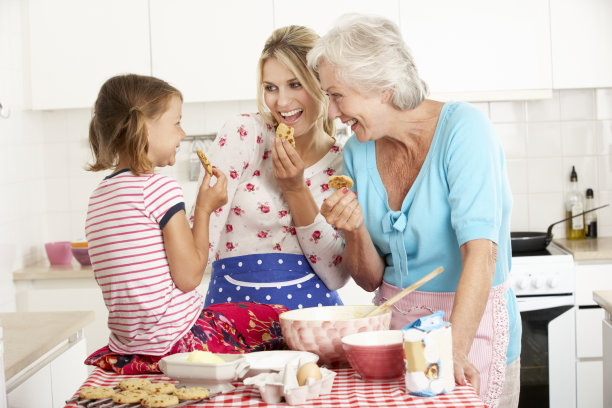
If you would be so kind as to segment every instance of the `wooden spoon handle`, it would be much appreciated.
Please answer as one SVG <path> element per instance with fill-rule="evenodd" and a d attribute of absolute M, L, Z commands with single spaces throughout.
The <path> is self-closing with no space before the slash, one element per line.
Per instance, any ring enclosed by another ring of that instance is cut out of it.
<path fill-rule="evenodd" d="M 369 317 L 374 316 L 379 314 L 398 301 L 402 298 L 426 283 L 430 280 L 444 271 L 444 267 L 438 267 L 438 268 L 426 275 L 422 278 L 397 294 L 365 315 L 365 317 Z"/>

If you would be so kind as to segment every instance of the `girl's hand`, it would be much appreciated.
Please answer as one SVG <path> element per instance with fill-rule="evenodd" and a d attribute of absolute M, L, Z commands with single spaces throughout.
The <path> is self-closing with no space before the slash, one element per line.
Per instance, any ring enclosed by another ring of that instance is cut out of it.
<path fill-rule="evenodd" d="M 195 212 L 203 211 L 208 216 L 217 209 L 227 203 L 228 199 L 227 190 L 227 179 L 224 173 L 217 168 L 213 168 L 213 174 L 217 180 L 213 185 L 210 185 L 212 177 L 207 171 L 205 175 L 200 187 L 196 201 L 196 205 Z"/>
<path fill-rule="evenodd" d="M 320 212 L 325 218 L 327 222 L 337 228 L 346 232 L 351 232 L 356 230 L 363 225 L 364 217 L 355 192 L 350 191 L 347 187 L 338 190 L 326 199 L 321 206 Z"/>
<path fill-rule="evenodd" d="M 275 138 L 272 145 L 273 174 L 277 183 L 283 192 L 299 191 L 304 189 L 305 185 L 303 176 L 304 172 L 304 163 L 300 156 L 287 140 L 283 140 Z"/>

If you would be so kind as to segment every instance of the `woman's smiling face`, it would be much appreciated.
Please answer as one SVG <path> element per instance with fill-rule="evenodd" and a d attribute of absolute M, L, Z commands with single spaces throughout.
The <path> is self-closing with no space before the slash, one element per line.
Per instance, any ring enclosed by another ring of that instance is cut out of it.
<path fill-rule="evenodd" d="M 318 66 L 319 77 L 323 91 L 329 96 L 329 117 L 333 119 L 339 118 L 344 124 L 348 125 L 356 135 L 357 139 L 361 142 L 377 139 L 386 135 L 385 126 L 385 109 L 389 109 L 389 104 L 384 101 L 384 95 L 381 93 L 375 93 L 371 95 L 365 95 L 348 86 L 345 82 L 338 79 L 335 69 L 328 64 L 323 62 Z"/>
<path fill-rule="evenodd" d="M 263 76 L 264 100 L 266 105 L 275 119 L 279 123 L 283 123 L 294 128 L 296 137 L 312 132 L 319 113 L 319 107 L 318 103 L 306 90 L 299 81 L 294 73 L 285 65 L 274 58 L 267 59 L 263 66 Z"/>

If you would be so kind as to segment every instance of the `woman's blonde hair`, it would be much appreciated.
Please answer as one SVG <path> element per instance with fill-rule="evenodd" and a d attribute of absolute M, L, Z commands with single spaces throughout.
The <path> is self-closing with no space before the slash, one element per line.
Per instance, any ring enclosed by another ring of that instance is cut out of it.
<path fill-rule="evenodd" d="M 88 171 L 100 171 L 116 167 L 122 154 L 127 158 L 129 167 L 136 174 L 154 171 L 154 166 L 148 158 L 148 134 L 144 119 L 154 119 L 166 111 L 170 100 L 174 95 L 182 99 L 182 94 L 175 88 L 164 81 L 154 77 L 131 74 L 112 77 L 102 85 L 97 98 L 89 128 L 89 144 L 94 157 L 94 162 L 86 167 Z"/>
<path fill-rule="evenodd" d="M 429 92 L 427 84 L 420 78 L 411 53 L 404 41 L 397 25 L 388 19 L 379 16 L 351 13 L 340 17 L 333 28 L 318 41 L 309 53 L 307 59 L 310 68 L 317 72 L 320 63 L 324 62 L 333 67 L 338 78 L 345 84 L 363 94 L 391 90 L 393 95 L 391 100 L 395 107 L 402 110 L 413 109 L 425 99 Z"/>
<path fill-rule="evenodd" d="M 279 28 L 273 32 L 266 42 L 260 57 L 257 70 L 257 104 L 259 112 L 267 123 L 273 126 L 277 125 L 276 121 L 265 104 L 264 99 L 263 70 L 264 63 L 270 58 L 274 58 L 284 65 L 295 74 L 297 79 L 312 98 L 319 102 L 319 112 L 317 120 L 320 126 L 328 135 L 335 137 L 335 126 L 333 120 L 327 117 L 328 99 L 322 91 L 316 73 L 307 66 L 306 55 L 319 37 L 313 30 L 303 26 L 292 25 Z"/>

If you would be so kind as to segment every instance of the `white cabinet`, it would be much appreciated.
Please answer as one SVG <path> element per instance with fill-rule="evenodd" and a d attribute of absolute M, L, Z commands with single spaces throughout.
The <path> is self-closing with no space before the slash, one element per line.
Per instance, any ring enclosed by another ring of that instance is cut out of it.
<path fill-rule="evenodd" d="M 273 23 L 272 0 L 230 0 L 218 1 L 182 0 L 169 2 L 165 0 L 151 0 L 151 28 L 152 74 L 169 82 L 175 86 L 183 93 L 185 102 L 239 100 L 252 100 L 256 98 L 256 69 L 258 60 L 267 38 L 272 33 Z"/>
<path fill-rule="evenodd" d="M 603 389 L 602 368 L 603 364 L 602 361 L 584 361 L 577 364 L 577 408 L 603 408 Z"/>
<path fill-rule="evenodd" d="M 520 0 L 509 2 L 482 0 L 438 0 L 420 1 L 400 1 L 400 17 L 402 33 L 407 44 L 411 49 L 421 76 L 429 84 L 433 98 L 470 100 L 523 99 L 549 97 L 552 93 L 552 84 L 550 48 L 550 32 L 548 0 Z"/>
<path fill-rule="evenodd" d="M 47 364 L 42 367 L 26 380 L 8 393 L 8 408 L 15 408 L 33 407 L 42 408 L 59 408 L 65 406 L 65 401 L 71 398 L 74 392 L 80 387 L 87 377 L 87 370 L 83 362 L 86 353 L 85 340 L 81 338 Z"/>
<path fill-rule="evenodd" d="M 336 0 L 332 1 L 320 0 L 311 0 L 306 2 L 299 0 L 274 0 L 274 26 L 276 28 L 288 25 L 304 25 L 311 28 L 320 35 L 324 35 L 333 25 L 336 19 L 343 14 L 352 12 L 356 12 L 370 14 L 374 14 L 386 17 L 399 24 L 399 0 L 380 0 L 376 1 L 366 0 Z"/>
<path fill-rule="evenodd" d="M 578 2 L 573 0 L 550 0 L 550 12 L 552 44 L 553 84 L 554 89 L 612 87 L 612 2 L 608 0 L 582 0 Z"/>
<path fill-rule="evenodd" d="M 609 384 L 612 384 L 612 320 L 610 314 L 606 312 L 606 318 L 602 322 L 603 342 L 604 346 L 603 353 L 603 375 L 602 379 L 604 384 L 608 386 L 604 389 L 603 402 L 605 407 L 612 407 L 612 389 Z"/>
<path fill-rule="evenodd" d="M 150 74 L 150 62 L 148 0 L 94 0 L 90 1 L 72 0 L 57 0 L 51 1 L 31 0 L 27 3 L 26 18 L 26 58 L 29 62 L 29 100 L 31 109 L 54 109 L 92 107 L 103 82 L 111 76 L 122 73 Z"/>

